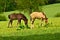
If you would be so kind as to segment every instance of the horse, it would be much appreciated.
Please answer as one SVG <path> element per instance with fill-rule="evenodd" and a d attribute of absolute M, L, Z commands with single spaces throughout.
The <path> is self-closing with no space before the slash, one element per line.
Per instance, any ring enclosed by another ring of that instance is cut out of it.
<path fill-rule="evenodd" d="M 24 15 L 21 13 L 11 13 L 13 14 L 9 14 L 8 17 L 10 20 L 8 24 L 8 28 L 11 23 L 11 27 L 12 25 L 13 20 L 18 20 L 17 26 L 20 22 L 21 25 L 21 21 L 22 19 L 27 27 L 28 25 L 28 20 L 25 15 Z"/>
<path fill-rule="evenodd" d="M 36 18 L 37 19 L 41 19 L 41 27 L 42 25 L 42 21 L 46 20 L 45 21 L 46 25 L 48 23 L 48 19 L 45 14 L 44 12 L 32 12 L 30 15 L 31 24 L 33 25 Z M 33 28 L 32 26 L 31 28 Z"/>

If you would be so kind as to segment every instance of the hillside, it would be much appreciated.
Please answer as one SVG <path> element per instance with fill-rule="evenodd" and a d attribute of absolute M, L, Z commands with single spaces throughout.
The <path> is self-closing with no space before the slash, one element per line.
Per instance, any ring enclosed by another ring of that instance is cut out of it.
<path fill-rule="evenodd" d="M 48 17 L 54 17 L 56 15 L 54 14 L 60 13 L 60 3 L 56 3 L 58 4 L 52 4 L 43 6 L 43 10 L 46 14 Z"/>

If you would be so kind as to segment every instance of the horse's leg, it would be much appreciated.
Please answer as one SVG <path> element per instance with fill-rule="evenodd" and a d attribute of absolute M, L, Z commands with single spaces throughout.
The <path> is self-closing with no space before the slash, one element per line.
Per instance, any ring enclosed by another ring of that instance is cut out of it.
<path fill-rule="evenodd" d="M 34 28 L 34 23 L 35 19 L 32 19 L 31 22 L 31 29 Z"/>
<path fill-rule="evenodd" d="M 31 25 L 32 24 L 34 24 L 34 22 L 36 18 L 32 19 Z"/>
<path fill-rule="evenodd" d="M 43 23 L 43 18 L 41 18 L 41 27 Z"/>
<path fill-rule="evenodd" d="M 10 22 L 12 27 L 12 20 L 10 20 L 8 24 L 8 28 L 10 24 Z"/>
<path fill-rule="evenodd" d="M 24 20 L 25 24 L 26 27 L 29 28 L 28 25 L 28 20 Z"/>
<path fill-rule="evenodd" d="M 33 24 L 35 20 L 35 19 L 30 18 L 31 24 Z"/>
<path fill-rule="evenodd" d="M 11 27 L 13 27 L 12 24 L 13 20 L 10 20 L 11 24 Z"/>
<path fill-rule="evenodd" d="M 9 20 L 8 27 L 9 29 L 10 23 L 10 22 Z"/>
<path fill-rule="evenodd" d="M 21 20 L 18 20 L 17 27 L 19 23 L 21 26 Z"/>

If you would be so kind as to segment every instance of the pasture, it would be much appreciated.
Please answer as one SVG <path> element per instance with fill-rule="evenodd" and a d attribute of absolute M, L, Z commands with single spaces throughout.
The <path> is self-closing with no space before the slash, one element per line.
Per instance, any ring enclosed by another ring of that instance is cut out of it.
<path fill-rule="evenodd" d="M 19 26 L 20 27 L 16 27 L 17 20 L 16 22 L 16 19 L 13 23 L 13 27 L 11 28 L 6 27 L 8 26 L 9 19 L 7 17 L 10 13 L 16 12 L 20 12 L 19 11 L 5 12 L 4 13 L 5 17 L 6 15 L 7 20 L 8 21 L 0 21 L 0 40 L 60 40 L 60 17 L 54 17 L 55 14 L 60 13 L 59 8 L 60 10 L 60 3 L 56 4 L 55 4 L 44 6 L 43 7 L 43 11 L 45 12 L 49 19 L 48 20 L 49 24 L 45 25 L 46 24 L 42 24 L 46 26 L 41 26 L 39 25 L 40 23 L 39 19 L 38 21 L 37 19 L 34 23 L 34 26 L 35 24 L 34 29 L 27 29 L 24 25 L 24 28 L 19 28 L 21 27 Z M 29 17 L 26 16 L 30 16 L 26 13 L 24 14 L 29 20 L 28 24 L 30 28 L 31 23 L 30 22 L 30 21 Z M 24 23 L 22 20 L 22 25 L 20 25 L 23 27 Z M 22 11 L 22 13 L 23 13 L 23 12 Z"/>

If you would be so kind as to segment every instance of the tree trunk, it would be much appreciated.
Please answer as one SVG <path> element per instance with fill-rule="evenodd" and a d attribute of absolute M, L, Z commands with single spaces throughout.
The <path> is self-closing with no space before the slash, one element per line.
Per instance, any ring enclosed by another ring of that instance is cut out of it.
<path fill-rule="evenodd" d="M 6 10 L 6 1 L 4 7 L 4 13 Z"/>

